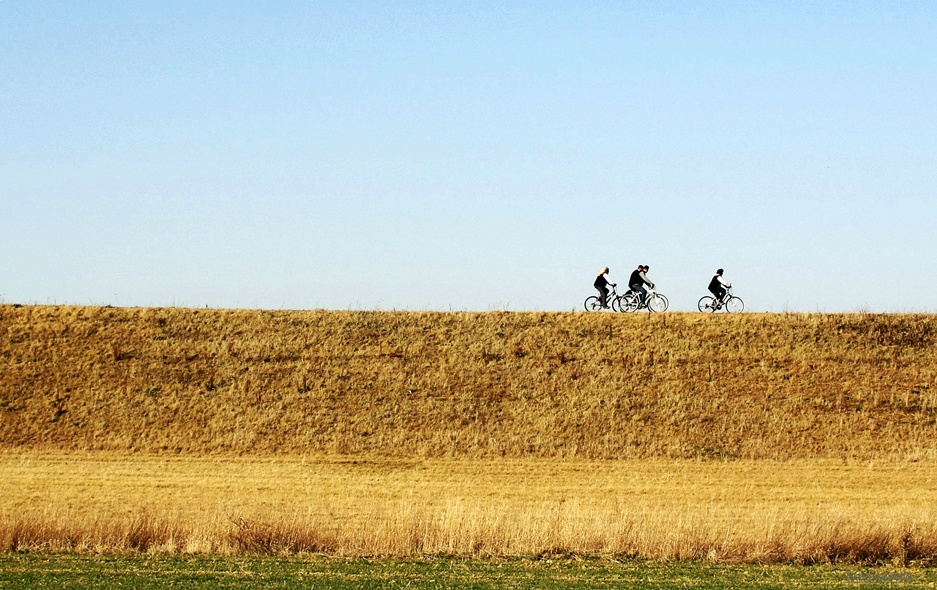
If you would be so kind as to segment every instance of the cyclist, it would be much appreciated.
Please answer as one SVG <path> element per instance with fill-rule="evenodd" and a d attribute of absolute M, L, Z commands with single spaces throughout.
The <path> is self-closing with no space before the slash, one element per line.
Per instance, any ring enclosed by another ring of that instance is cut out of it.
<path fill-rule="evenodd" d="M 594 282 L 594 287 L 600 292 L 600 302 L 602 307 L 606 309 L 608 308 L 607 302 L 608 290 L 607 285 L 617 286 L 617 284 L 609 282 L 606 276 L 609 272 L 609 267 L 604 267 L 597 276 Z"/>
<path fill-rule="evenodd" d="M 719 268 L 709 283 L 708 289 L 716 298 L 718 304 L 722 304 L 725 296 L 727 292 L 726 289 L 731 288 L 731 284 L 724 280 L 723 275 L 724 269 Z"/>
<path fill-rule="evenodd" d="M 646 273 L 649 269 L 649 266 L 645 265 L 639 265 L 636 270 L 632 272 L 629 281 L 629 286 L 631 290 L 640 294 L 640 304 L 642 308 L 646 304 L 647 292 L 643 285 L 647 285 L 654 289 L 654 284 L 648 280 Z"/>

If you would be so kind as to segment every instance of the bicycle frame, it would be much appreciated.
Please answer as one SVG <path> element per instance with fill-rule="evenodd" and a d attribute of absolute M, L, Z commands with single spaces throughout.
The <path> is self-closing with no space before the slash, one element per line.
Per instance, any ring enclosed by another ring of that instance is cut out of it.
<path fill-rule="evenodd" d="M 617 284 L 613 285 L 610 282 L 608 293 L 606 297 L 606 306 L 611 308 L 614 302 L 621 297 L 617 291 Z"/>
<path fill-rule="evenodd" d="M 730 299 L 734 297 L 732 287 L 724 287 L 725 293 L 721 300 L 716 301 L 720 306 L 724 306 Z M 715 300 L 715 295 L 714 298 Z"/>
<path fill-rule="evenodd" d="M 645 302 L 650 299 L 652 295 L 656 293 L 656 289 L 646 285 L 644 286 L 646 293 Z M 629 288 L 627 292 L 632 292 L 637 295 L 641 295 L 639 291 Z"/>
<path fill-rule="evenodd" d="M 606 309 L 609 308 L 617 312 L 619 308 L 619 301 L 621 298 L 617 291 L 617 285 L 609 284 L 609 290 L 605 300 Z M 600 295 L 592 295 L 586 298 L 586 311 L 597 311 L 603 308 L 597 307 Z M 589 301 L 593 299 L 596 301 L 596 307 L 591 307 Z"/>
<path fill-rule="evenodd" d="M 656 298 L 662 299 L 664 306 L 660 311 L 664 311 L 669 307 L 669 303 L 666 297 L 662 294 L 657 292 L 656 289 L 649 286 L 644 286 L 647 293 L 643 304 L 638 303 L 640 296 L 640 292 L 630 289 L 622 296 L 620 306 L 623 311 L 633 312 L 642 309 L 649 309 L 647 304 Z"/>
<path fill-rule="evenodd" d="M 734 295 L 731 287 L 725 287 L 725 294 L 721 299 L 717 299 L 715 295 L 710 292 L 701 298 L 698 307 L 700 311 L 707 312 L 705 311 L 714 312 L 724 310 L 728 312 L 740 312 L 744 310 L 744 303 L 738 296 Z M 707 299 L 711 300 L 715 304 L 711 306 L 709 303 L 703 304 Z M 730 301 L 734 309 L 729 309 Z"/>

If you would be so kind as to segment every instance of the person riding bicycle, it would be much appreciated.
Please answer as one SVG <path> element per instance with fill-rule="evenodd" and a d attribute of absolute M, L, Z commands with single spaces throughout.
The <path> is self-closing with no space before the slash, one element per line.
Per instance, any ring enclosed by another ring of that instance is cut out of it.
<path fill-rule="evenodd" d="M 600 292 L 600 303 L 603 308 L 608 308 L 607 302 L 607 298 L 609 291 L 607 285 L 617 286 L 617 284 L 609 282 L 605 275 L 609 273 L 609 267 L 604 267 L 597 276 L 594 282 L 594 287 Z"/>
<path fill-rule="evenodd" d="M 730 289 L 732 285 L 723 279 L 724 269 L 719 268 L 709 283 L 708 290 L 716 297 L 717 303 L 722 303 L 729 287 Z"/>
<path fill-rule="evenodd" d="M 643 285 L 647 285 L 653 289 L 655 285 L 647 278 L 646 273 L 649 269 L 649 266 L 645 265 L 639 265 L 636 270 L 632 272 L 629 281 L 629 286 L 631 290 L 640 294 L 640 304 L 642 307 L 646 304 L 647 292 Z"/>

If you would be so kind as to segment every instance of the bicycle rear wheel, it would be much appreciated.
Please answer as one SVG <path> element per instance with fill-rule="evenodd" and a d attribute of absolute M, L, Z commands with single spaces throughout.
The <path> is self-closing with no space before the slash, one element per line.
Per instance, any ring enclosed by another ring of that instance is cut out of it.
<path fill-rule="evenodd" d="M 698 308 L 700 312 L 716 312 L 716 301 L 714 297 L 706 295 L 700 298 L 698 304 Z"/>
<path fill-rule="evenodd" d="M 726 301 L 725 306 L 726 311 L 730 313 L 741 313 L 744 309 L 744 302 L 739 297 L 732 296 Z"/>
<path fill-rule="evenodd" d="M 622 312 L 635 312 L 639 306 L 639 295 L 631 291 L 630 291 L 621 297 L 619 304 Z"/>
<path fill-rule="evenodd" d="M 655 293 L 650 295 L 647 302 L 648 309 L 652 312 L 661 312 L 666 311 L 669 306 L 669 302 L 665 295 Z"/>
<path fill-rule="evenodd" d="M 584 302 L 584 306 L 586 311 L 601 311 L 602 307 L 598 296 L 588 296 Z"/>

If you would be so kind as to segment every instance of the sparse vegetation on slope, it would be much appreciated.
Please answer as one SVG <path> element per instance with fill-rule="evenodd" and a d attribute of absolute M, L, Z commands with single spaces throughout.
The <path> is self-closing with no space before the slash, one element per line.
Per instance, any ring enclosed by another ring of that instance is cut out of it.
<path fill-rule="evenodd" d="M 0 446 L 73 450 L 132 450 L 197 453 L 365 453 L 388 456 L 640 458 L 644 457 L 803 458 L 933 457 L 937 442 L 937 317 L 920 315 L 748 315 L 713 317 L 695 313 L 635 316 L 575 313 L 441 313 L 419 312 L 247 311 L 3 305 L 0 314 Z"/>

